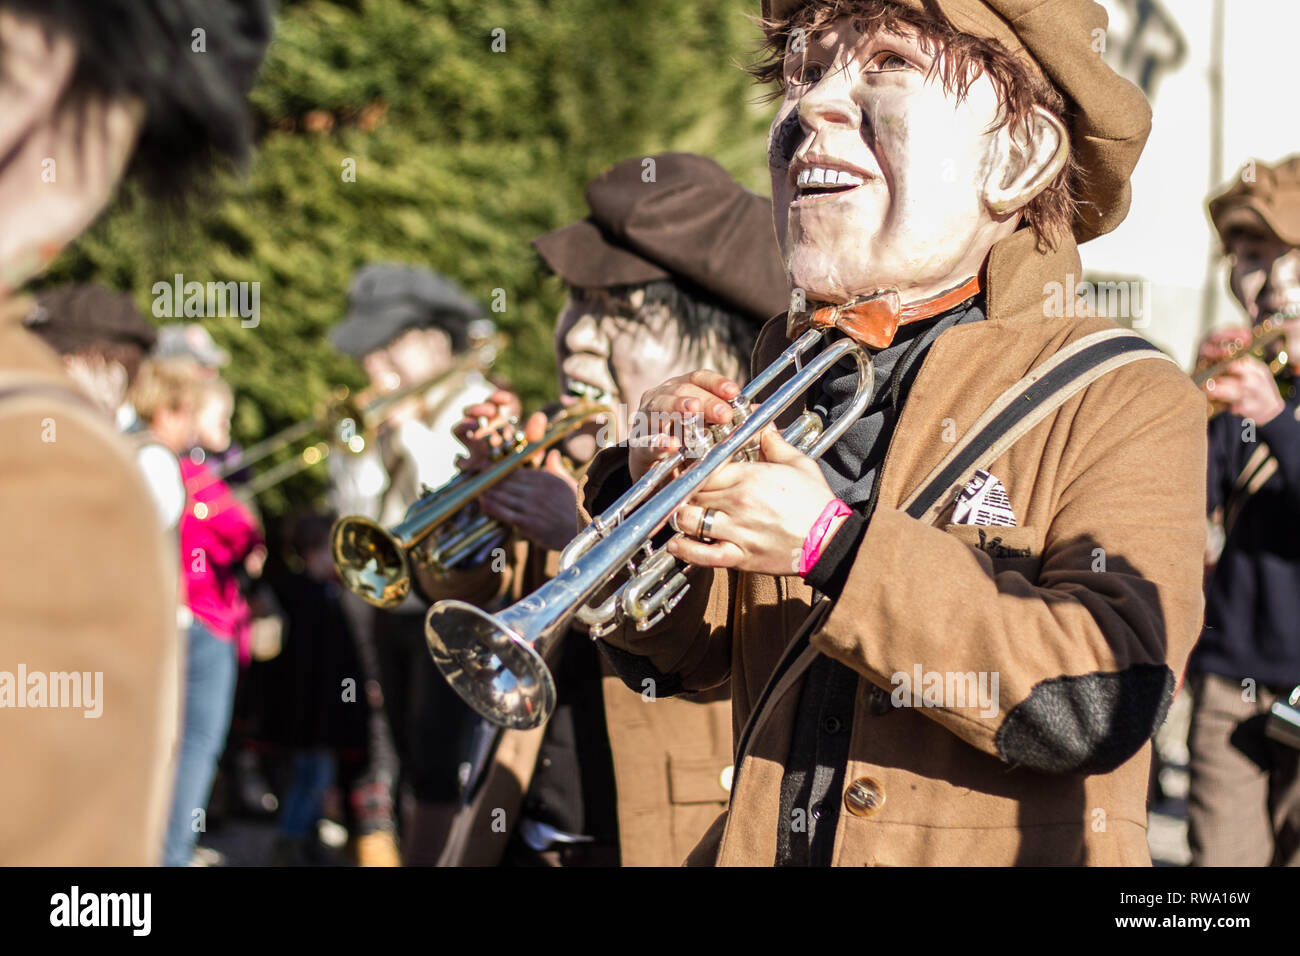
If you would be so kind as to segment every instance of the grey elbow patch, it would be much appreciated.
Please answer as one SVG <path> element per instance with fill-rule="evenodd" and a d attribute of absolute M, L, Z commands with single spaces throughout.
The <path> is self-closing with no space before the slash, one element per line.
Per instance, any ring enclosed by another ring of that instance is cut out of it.
<path fill-rule="evenodd" d="M 1000 757 L 1005 763 L 1051 773 L 1093 774 L 1111 772 L 1135 754 L 1153 736 L 1165 719 L 1175 686 L 1174 674 L 1166 665 L 1138 663 L 1122 671 L 1060 677 L 1037 684 L 1028 697 L 1009 712 L 994 740 Z"/>
<path fill-rule="evenodd" d="M 681 693 L 683 689 L 679 675 L 664 674 L 655 667 L 649 659 L 613 646 L 602 641 L 598 641 L 598 646 L 617 675 L 628 688 L 638 693 L 645 693 L 649 687 L 653 690 L 653 697 L 670 697 Z"/>

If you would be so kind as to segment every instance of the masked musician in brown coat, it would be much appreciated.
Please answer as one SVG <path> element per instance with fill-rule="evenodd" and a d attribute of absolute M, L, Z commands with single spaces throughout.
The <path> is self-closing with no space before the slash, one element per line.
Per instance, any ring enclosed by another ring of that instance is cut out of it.
<path fill-rule="evenodd" d="M 795 451 L 770 428 L 762 436 L 763 461 L 725 465 L 675 515 L 674 554 L 694 565 L 692 590 L 665 623 L 643 634 L 627 629 L 608 637 L 642 673 L 695 691 L 731 679 L 738 752 L 730 805 L 690 862 L 753 865 L 872 865 L 1149 864 L 1145 807 L 1150 746 L 1200 626 L 1205 401 L 1182 373 L 1136 336 L 1090 315 L 1078 293 L 1079 243 L 1116 228 L 1129 208 L 1129 177 L 1150 128 L 1146 98 L 1100 59 L 1106 14 L 1091 0 L 919 0 L 839 3 L 772 0 L 764 4 L 769 55 L 757 74 L 779 81 L 782 97 L 769 142 L 776 224 L 794 286 L 807 306 L 764 327 L 752 363 L 761 370 L 807 327 L 837 329 L 869 350 L 877 385 L 865 412 L 819 462 Z M 737 383 L 700 371 L 648 392 L 641 411 L 729 422 Z M 586 515 L 600 511 L 662 451 L 644 444 L 600 453 L 585 478 Z M 832 420 L 848 408 L 856 377 L 839 366 L 809 390 Z M 1035 388 L 1023 378 L 1052 356 L 1062 363 Z M 986 437 L 1011 422 L 1020 423 L 969 461 Z M 1097 362 L 1121 346 L 1132 361 Z M 1008 407 L 984 416 L 1002 394 Z"/>
<path fill-rule="evenodd" d="M 562 393 L 600 394 L 615 410 L 603 424 L 595 423 L 563 444 L 571 466 L 587 463 L 600 445 L 625 438 L 642 393 L 667 375 L 705 365 L 741 377 L 758 326 L 785 307 L 787 292 L 768 201 L 745 190 L 712 160 L 696 155 L 670 153 L 620 162 L 587 186 L 591 217 L 540 237 L 533 244 L 549 268 L 564 281 L 569 296 L 554 333 Z M 559 684 L 559 710 L 545 728 L 503 732 L 485 782 L 443 862 L 481 865 L 502 858 L 517 863 L 674 865 L 682 861 L 725 805 L 731 778 L 732 724 L 725 684 L 700 694 L 668 697 L 643 684 L 624 687 L 585 634 L 575 630 L 562 642 L 552 662 Z M 514 601 L 539 587 L 558 570 L 558 556 L 577 528 L 576 481 L 554 450 L 540 468 L 520 470 L 481 499 L 486 511 L 516 531 L 508 556 L 472 571 L 423 580 L 430 598 L 456 597 L 488 608 Z M 473 417 L 517 410 L 517 400 L 502 392 L 492 403 L 468 409 Z M 537 412 L 525 427 L 530 440 L 544 431 L 544 416 Z"/>
<path fill-rule="evenodd" d="M 1202 346 L 1202 361 L 1220 369 L 1203 384 L 1216 412 L 1209 424 L 1208 508 L 1223 532 L 1207 586 L 1206 626 L 1188 667 L 1193 702 L 1189 740 L 1188 834 L 1193 866 L 1300 865 L 1300 751 L 1296 746 L 1296 702 L 1300 702 L 1300 633 L 1295 620 L 1300 607 L 1300 341 L 1300 155 L 1274 163 L 1251 161 L 1232 184 L 1209 201 L 1209 213 L 1228 260 L 1228 284 L 1254 330 L 1221 330 Z"/>

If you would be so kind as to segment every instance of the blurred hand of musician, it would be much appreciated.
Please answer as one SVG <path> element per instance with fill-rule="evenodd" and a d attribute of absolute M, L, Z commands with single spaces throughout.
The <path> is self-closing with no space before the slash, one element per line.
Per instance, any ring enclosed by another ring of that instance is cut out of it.
<path fill-rule="evenodd" d="M 261 577 L 268 554 L 266 546 L 258 543 L 246 556 L 243 563 L 244 569 L 250 578 L 257 579 Z"/>
<path fill-rule="evenodd" d="M 457 459 L 457 466 L 462 472 L 475 473 L 484 469 L 493 459 L 494 452 L 511 439 L 511 428 L 505 423 L 520 416 L 522 408 L 519 398 L 508 390 L 498 390 L 483 402 L 464 408 L 465 418 L 453 428 L 453 434 L 466 447 L 467 455 Z"/>
<path fill-rule="evenodd" d="M 486 514 L 514 528 L 516 532 L 533 543 L 552 551 L 561 551 L 576 534 L 577 516 L 577 483 L 568 472 L 558 451 L 552 448 L 543 458 L 534 459 L 532 467 L 518 469 L 481 496 L 480 504 Z M 542 438 L 547 429 L 548 419 L 545 413 L 539 411 L 530 416 L 525 425 L 523 437 L 528 443 Z"/>
<path fill-rule="evenodd" d="M 1265 363 L 1251 356 L 1243 356 L 1218 375 L 1202 384 L 1202 388 L 1209 399 L 1227 408 L 1230 413 L 1262 425 L 1272 420 L 1284 409 L 1284 403 L 1274 376 Z M 1202 344 L 1198 353 L 1198 363 L 1208 365 L 1219 361 L 1229 355 L 1233 347 L 1240 348 L 1249 346 L 1251 335 L 1245 329 L 1231 329 L 1212 333 Z"/>
<path fill-rule="evenodd" d="M 1206 367 L 1224 359 L 1232 350 L 1248 347 L 1251 341 L 1251 332 L 1244 328 L 1228 328 L 1213 331 L 1203 340 L 1198 349 L 1197 367 Z"/>

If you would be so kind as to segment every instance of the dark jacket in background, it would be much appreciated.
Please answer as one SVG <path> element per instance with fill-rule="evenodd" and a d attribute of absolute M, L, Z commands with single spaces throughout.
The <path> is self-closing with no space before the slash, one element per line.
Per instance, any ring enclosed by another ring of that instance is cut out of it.
<path fill-rule="evenodd" d="M 297 574 L 288 574 L 274 582 L 287 621 L 280 654 L 257 668 L 264 724 L 260 738 L 286 747 L 299 748 L 360 749 L 366 745 L 369 710 L 365 692 L 365 680 L 348 620 L 341 605 L 339 586 Z"/>
<path fill-rule="evenodd" d="M 1225 413 L 1211 420 L 1209 427 L 1208 511 L 1222 508 L 1227 533 L 1224 547 L 1207 588 L 1205 629 L 1189 664 L 1189 671 L 1216 674 L 1233 679 L 1252 678 L 1259 684 L 1287 689 L 1300 683 L 1300 407 L 1289 402 L 1281 413 L 1267 424 L 1255 428 L 1254 442 L 1243 418 Z"/>

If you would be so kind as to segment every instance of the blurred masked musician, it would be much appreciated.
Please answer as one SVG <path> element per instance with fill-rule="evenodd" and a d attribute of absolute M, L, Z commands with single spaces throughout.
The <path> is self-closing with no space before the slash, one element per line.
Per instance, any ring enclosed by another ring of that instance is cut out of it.
<path fill-rule="evenodd" d="M 0 577 L 0 658 L 29 672 L 27 686 L 19 688 L 8 664 L 0 676 L 0 779 L 0 862 L 10 865 L 151 865 L 158 862 L 169 800 L 179 707 L 175 559 L 129 443 L 120 438 L 101 410 L 81 397 L 56 356 L 19 324 L 32 308 L 18 293 L 100 214 L 128 174 L 152 197 L 178 199 L 217 158 L 240 159 L 252 143 L 246 100 L 271 33 L 268 3 L 252 0 L 0 0 L 0 426 L 0 523 L 6 543 Z M 50 675 L 83 706 L 15 708 L 15 693 L 47 705 Z M 194 24 L 206 28 L 206 54 L 191 52 Z M 69 574 L 69 549 L 87 557 L 85 572 Z"/>
<path fill-rule="evenodd" d="M 513 601 L 537 588 L 558 570 L 559 553 L 577 532 L 576 476 L 603 443 L 626 440 L 643 392 L 664 377 L 701 366 L 741 379 L 757 328 L 786 305 L 787 287 L 770 221 L 771 203 L 737 185 L 717 163 L 702 156 L 672 153 L 618 163 L 586 187 L 591 216 L 533 241 L 545 264 L 564 282 L 568 295 L 554 335 L 562 398 L 560 406 L 573 408 L 579 395 L 611 406 L 613 415 L 592 422 L 547 456 L 541 467 L 519 470 L 481 497 L 482 509 L 514 531 L 507 560 L 445 575 L 423 574 L 420 583 L 431 599 L 460 598 L 488 608 Z M 637 679 L 625 687 L 586 634 L 574 629 L 556 651 L 557 711 L 544 728 L 503 732 L 483 785 L 464 817 L 444 863 L 463 865 L 618 865 L 678 864 L 726 804 L 731 772 L 731 717 L 727 685 L 673 698 L 671 688 L 653 688 Z M 482 432 L 481 421 L 519 414 L 519 401 L 503 392 L 471 409 L 458 431 L 470 448 L 469 471 L 484 465 L 491 442 Z M 525 437 L 535 439 L 545 430 L 546 412 L 537 412 L 526 422 Z"/>
<path fill-rule="evenodd" d="M 437 487 L 453 476 L 460 447 L 451 434 L 465 406 L 481 401 L 495 391 L 471 359 L 471 325 L 482 318 L 483 310 L 450 280 L 429 270 L 408 265 L 370 264 L 357 271 L 349 294 L 349 312 L 330 336 L 336 348 L 359 361 L 370 380 L 364 399 L 371 402 L 408 390 L 412 394 L 386 409 L 374 443 L 356 455 L 330 457 L 334 489 L 332 505 L 339 514 L 362 514 L 388 526 L 398 522 L 425 489 Z M 426 604 L 413 594 L 397 608 L 381 611 L 365 605 L 349 592 L 344 600 L 368 675 L 381 689 L 388 728 L 372 728 L 372 806 L 361 808 L 362 827 L 383 824 L 385 789 L 398 774 L 390 749 L 395 744 L 402 788 L 411 795 L 403 812 L 402 861 L 407 865 L 433 864 L 441 850 L 459 801 L 459 772 L 477 719 L 442 679 L 431 661 L 422 631 Z"/>
<path fill-rule="evenodd" d="M 1205 629 L 1188 666 L 1194 701 L 1190 740 L 1189 836 L 1194 866 L 1300 865 L 1300 750 L 1268 734 L 1270 709 L 1300 685 L 1300 408 L 1297 404 L 1297 375 L 1300 364 L 1300 155 L 1273 165 L 1256 162 L 1231 187 L 1210 201 L 1209 211 L 1228 260 L 1230 288 L 1256 333 L 1267 328 L 1282 328 L 1281 337 L 1262 347 L 1260 358 L 1246 352 L 1203 387 L 1218 413 L 1209 423 L 1208 507 L 1223 527 L 1224 541 L 1208 583 Z M 1251 344 L 1251 330 L 1231 330 L 1213 335 L 1202 347 L 1200 361 L 1207 366 Z"/>
<path fill-rule="evenodd" d="M 1148 864 L 1146 796 L 1150 748 L 1201 622 L 1203 399 L 1180 370 L 1142 338 L 1072 308 L 1081 242 L 1116 228 L 1128 213 L 1130 175 L 1151 125 L 1142 91 L 1114 73 L 1088 44 L 1107 24 L 1104 9 L 1089 0 L 768 0 L 762 4 L 767 47 L 755 74 L 781 91 L 767 149 L 776 225 L 793 285 L 807 300 L 760 331 L 752 370 L 768 369 L 791 344 L 816 328 L 831 345 L 855 342 L 874 366 L 875 384 L 862 416 L 850 411 L 859 389 L 854 361 L 839 361 L 804 393 L 809 405 L 850 426 L 817 462 L 785 442 L 778 427 L 761 432 L 761 460 L 720 467 L 677 512 L 669 553 L 691 565 L 692 588 L 665 621 L 641 633 L 628 626 L 604 638 L 638 660 L 642 673 L 695 689 L 731 675 L 739 732 L 730 807 L 689 859 L 707 866 Z M 729 423 L 739 384 L 703 370 L 647 391 L 641 411 L 665 423 L 690 413 Z M 603 450 L 586 474 L 584 513 L 596 515 L 677 442 Z M 775 422 L 783 428 L 802 410 L 797 399 Z"/>

